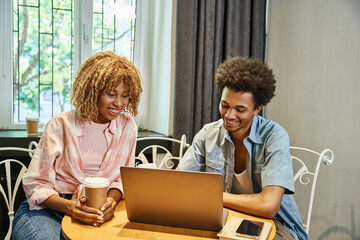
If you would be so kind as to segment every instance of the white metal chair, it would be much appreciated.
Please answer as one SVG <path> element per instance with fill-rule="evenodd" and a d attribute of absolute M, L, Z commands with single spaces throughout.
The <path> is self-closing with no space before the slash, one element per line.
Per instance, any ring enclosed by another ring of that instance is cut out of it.
<path fill-rule="evenodd" d="M 142 137 L 137 139 L 137 144 L 147 141 L 150 144 L 143 148 L 135 158 L 136 160 L 136 166 L 142 164 L 155 163 L 157 168 L 174 169 L 175 165 L 174 159 L 178 163 L 182 157 L 185 149 L 190 146 L 186 141 L 186 136 L 182 134 L 181 140 L 176 139 L 172 138 L 162 137 Z M 167 144 L 174 145 L 172 143 L 179 144 L 179 154 L 175 157 L 163 144 Z"/>
<path fill-rule="evenodd" d="M 5 170 L 5 176 L 0 181 L 5 181 L 4 186 L 0 183 L 0 191 L 4 199 L 6 206 L 8 210 L 9 220 L 9 226 L 7 234 L 5 237 L 5 240 L 9 240 L 11 235 L 13 218 L 14 218 L 14 207 L 16 195 L 23 176 L 27 169 L 23 163 L 18 160 L 14 159 L 5 159 L 0 162 L 0 167 Z M 36 141 L 32 141 L 28 148 L 10 147 L 0 147 L 1 152 L 5 151 L 18 152 L 27 152 L 31 158 L 32 158 L 37 145 Z M 20 168 L 19 172 L 14 170 L 15 169 Z M 12 181 L 12 178 L 16 179 Z"/>
<path fill-rule="evenodd" d="M 290 149 L 292 157 L 294 170 L 294 182 L 296 183 L 298 182 L 303 185 L 309 185 L 310 187 L 309 204 L 308 204 L 306 220 L 303 223 L 307 235 L 309 232 L 311 216 L 313 203 L 315 191 L 320 166 L 322 162 L 326 165 L 330 165 L 334 160 L 334 155 L 332 149 L 324 149 L 321 153 L 305 148 L 291 146 Z"/>

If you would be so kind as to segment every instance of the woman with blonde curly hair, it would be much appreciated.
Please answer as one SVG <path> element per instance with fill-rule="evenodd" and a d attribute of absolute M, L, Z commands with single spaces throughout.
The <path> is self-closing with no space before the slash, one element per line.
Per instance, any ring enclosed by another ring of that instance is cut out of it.
<path fill-rule="evenodd" d="M 61 220 L 65 214 L 71 215 L 76 220 L 92 225 L 97 226 L 108 220 L 113 216 L 116 205 L 123 196 L 123 192 L 119 166 L 133 166 L 134 162 L 137 133 L 137 125 L 132 117 L 137 115 L 137 110 L 142 90 L 140 76 L 138 71 L 133 64 L 124 57 L 119 56 L 112 52 L 108 51 L 95 54 L 86 61 L 80 68 L 73 84 L 71 102 L 76 109 L 55 115 L 48 123 L 37 147 L 35 154 L 23 179 L 23 186 L 27 199 L 22 204 L 16 214 L 13 224 L 12 239 L 61 239 Z M 86 205 L 83 183 L 86 177 L 104 177 L 108 179 L 110 184 L 106 201 L 99 210 Z"/>

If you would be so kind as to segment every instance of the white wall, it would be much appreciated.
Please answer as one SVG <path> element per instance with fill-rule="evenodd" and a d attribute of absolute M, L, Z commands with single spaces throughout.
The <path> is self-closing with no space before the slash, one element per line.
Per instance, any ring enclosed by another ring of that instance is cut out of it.
<path fill-rule="evenodd" d="M 268 64 L 273 68 L 277 81 L 276 96 L 268 106 L 266 112 L 266 117 L 279 123 L 286 128 L 290 136 L 291 145 L 307 147 L 321 152 L 324 148 L 331 148 L 336 156 L 333 165 L 329 166 L 321 165 L 314 203 L 309 239 L 360 239 L 360 165 L 359 148 L 360 129 L 359 125 L 360 113 L 360 0 L 269 0 Z"/>

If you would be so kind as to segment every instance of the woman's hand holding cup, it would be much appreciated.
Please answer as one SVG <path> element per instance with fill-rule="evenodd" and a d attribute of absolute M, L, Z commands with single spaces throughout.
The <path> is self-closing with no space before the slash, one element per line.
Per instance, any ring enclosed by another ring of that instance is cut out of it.
<path fill-rule="evenodd" d="M 96 226 L 101 224 L 104 220 L 103 221 L 104 216 L 103 212 L 98 209 L 92 207 L 86 206 L 86 198 L 84 197 L 79 200 L 75 201 L 73 201 L 74 205 L 71 212 L 71 216 L 75 219 L 81 222 L 92 225 Z"/>

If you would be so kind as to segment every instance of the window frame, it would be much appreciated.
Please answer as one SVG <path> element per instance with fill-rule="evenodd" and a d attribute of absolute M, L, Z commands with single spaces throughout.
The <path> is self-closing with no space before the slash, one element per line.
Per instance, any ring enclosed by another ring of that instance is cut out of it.
<path fill-rule="evenodd" d="M 13 47 L 12 38 L 12 1 L 0 1 L 0 32 L 1 36 L 0 42 L 1 46 L 0 51 L 0 56 L 2 56 L 0 70 L 1 77 L 0 86 L 0 93 L 2 97 L 2 104 L 0 104 L 0 111 L 2 115 L 0 119 L 0 129 L 7 129 L 11 128 L 16 129 L 25 129 L 25 124 L 13 124 L 12 103 L 12 98 L 13 94 L 12 91 L 7 91 L 8 89 L 12 89 L 12 73 L 11 69 L 13 69 L 12 52 Z"/>
<path fill-rule="evenodd" d="M 13 0 L 10 1 L 0 1 L 0 32 L 2 37 L 0 39 L 0 56 L 1 61 L 0 72 L 1 79 L 0 84 L 0 93 L 2 97 L 2 103 L 0 106 L 0 111 L 2 115 L 0 118 L 0 130 L 8 129 L 19 130 L 26 129 L 26 122 L 14 122 L 13 115 L 13 105 L 12 101 L 13 97 L 13 74 L 11 70 L 13 69 L 13 46 L 14 48 L 13 39 L 13 22 L 12 20 Z M 75 16 L 74 23 L 74 75 L 84 61 L 92 55 L 92 29 L 93 7 L 93 0 L 75 0 L 74 5 Z M 40 129 L 47 123 L 41 122 L 40 125 Z"/>
<path fill-rule="evenodd" d="M 176 0 L 172 0 L 168 2 L 166 11 L 160 8 L 163 4 L 157 0 L 137 0 L 134 57 L 134 64 L 139 70 L 142 76 L 143 90 L 139 107 L 139 115 L 135 118 L 137 125 L 141 128 L 146 129 L 168 135 L 172 135 L 172 120 L 173 114 L 172 109 L 173 101 L 172 97 L 173 93 L 174 69 L 175 53 L 174 48 L 175 42 Z M 0 1 L 0 44 L 0 93 L 2 101 L 0 105 L 0 130 L 21 130 L 26 129 L 26 123 L 13 123 L 12 102 L 12 81 L 13 58 L 12 53 L 13 49 L 12 34 L 12 1 Z M 91 41 L 87 42 L 84 41 L 84 34 L 88 31 L 88 39 L 92 39 L 92 13 L 93 7 L 92 0 L 75 0 L 74 50 L 74 72 L 75 74 L 83 62 L 92 55 Z M 153 19 L 161 19 L 162 14 L 171 14 L 167 18 L 171 21 L 170 32 L 168 26 L 166 29 L 156 29 L 167 42 L 170 38 L 169 50 L 170 57 L 168 56 L 164 59 L 160 57 L 161 62 L 156 65 L 151 57 L 164 50 L 163 46 L 153 46 L 157 41 L 157 37 L 153 30 L 154 26 L 149 26 L 149 21 L 156 21 Z M 159 94 L 151 94 L 151 90 L 156 89 L 161 86 L 165 95 Z M 157 75 L 159 65 L 165 68 L 167 74 Z M 40 123 L 40 129 L 42 129 L 46 123 Z M 143 18 L 146 12 L 146 19 Z"/>
<path fill-rule="evenodd" d="M 2 63 L 0 67 L 1 80 L 0 83 L 0 93 L 2 96 L 2 103 L 0 106 L 0 111 L 2 115 L 0 119 L 0 130 L 8 129 L 19 130 L 26 129 L 26 123 L 22 122 L 14 123 L 12 106 L 13 92 L 12 90 L 13 76 L 11 69 L 13 69 L 13 39 L 12 28 L 13 30 L 12 19 L 13 1 L 0 1 L 0 32 L 3 37 L 0 39 L 0 43 L 2 47 L 0 50 L 0 56 L 2 56 Z M 92 0 L 80 0 L 75 2 L 75 7 L 74 36 L 74 74 L 78 70 L 81 64 L 92 54 L 91 41 L 84 41 L 85 36 L 92 40 Z M 83 33 L 85 28 L 91 31 L 87 31 L 88 37 Z M 40 123 L 40 128 L 44 126 L 45 123 Z"/>

